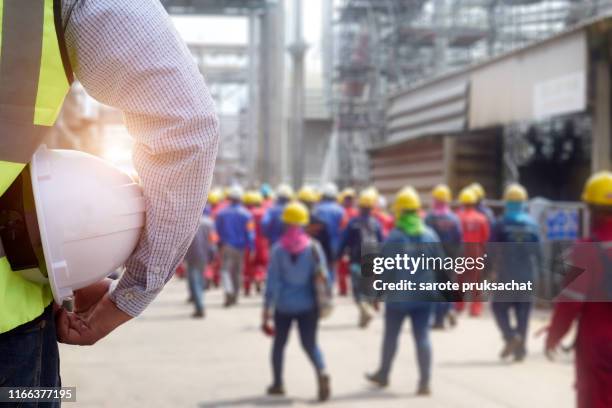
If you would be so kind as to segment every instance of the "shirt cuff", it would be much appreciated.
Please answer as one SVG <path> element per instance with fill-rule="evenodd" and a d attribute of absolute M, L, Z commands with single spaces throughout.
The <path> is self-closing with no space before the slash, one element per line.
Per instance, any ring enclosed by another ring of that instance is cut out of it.
<path fill-rule="evenodd" d="M 111 284 L 111 289 L 110 298 L 117 307 L 125 313 L 133 317 L 139 316 L 158 295 L 160 291 L 144 291 L 137 287 L 123 288 L 119 286 L 119 280 L 115 283 Z"/>

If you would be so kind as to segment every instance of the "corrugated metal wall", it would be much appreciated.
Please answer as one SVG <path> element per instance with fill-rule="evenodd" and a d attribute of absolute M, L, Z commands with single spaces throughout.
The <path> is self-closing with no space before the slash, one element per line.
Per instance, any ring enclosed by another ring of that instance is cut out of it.
<path fill-rule="evenodd" d="M 386 115 L 386 122 L 385 131 L 387 138 L 387 143 L 395 144 L 426 135 L 446 134 L 463 131 L 467 128 L 468 96 L 468 82 L 464 76 L 459 75 L 417 88 L 405 93 L 400 93 L 389 98 L 389 103 Z"/>
<path fill-rule="evenodd" d="M 487 192 L 489 198 L 498 198 L 501 191 L 502 169 L 501 156 L 501 129 L 492 129 L 491 130 L 474 134 L 452 136 L 448 136 L 453 139 L 453 157 L 450 165 L 449 178 L 447 182 L 456 193 L 462 188 L 476 181 L 482 184 Z"/>
<path fill-rule="evenodd" d="M 481 183 L 487 191 L 490 198 L 497 198 L 501 192 L 501 173 L 502 169 L 500 145 L 501 141 L 500 132 L 497 128 L 476 134 L 462 135 L 432 136 L 410 140 L 400 144 L 371 151 L 371 181 L 386 198 L 392 198 L 398 190 L 407 185 L 412 185 L 420 192 L 425 203 L 429 203 L 431 189 L 437 184 L 443 182 L 448 183 L 455 195 L 464 187 L 476 181 Z"/>
<path fill-rule="evenodd" d="M 444 160 L 443 137 L 436 136 L 412 140 L 396 145 L 383 148 L 372 152 L 370 161 L 372 182 L 382 194 L 389 198 L 393 197 L 399 189 L 407 185 L 413 185 L 426 198 L 432 187 L 444 180 Z"/>

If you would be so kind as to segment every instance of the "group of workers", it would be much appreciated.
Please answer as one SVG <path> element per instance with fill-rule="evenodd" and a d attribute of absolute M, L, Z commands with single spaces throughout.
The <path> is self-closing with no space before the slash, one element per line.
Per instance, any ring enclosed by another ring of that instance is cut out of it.
<path fill-rule="evenodd" d="M 365 295 L 361 288 L 362 248 L 370 244 L 379 246 L 382 252 L 415 251 L 411 256 L 423 255 L 423 244 L 431 244 L 432 256 L 476 258 L 492 254 L 486 273 L 499 281 L 533 282 L 542 262 L 539 227 L 527 211 L 528 193 L 520 184 L 511 184 L 504 190 L 504 212 L 497 217 L 485 203 L 485 190 L 476 183 L 461 190 L 454 210 L 452 192 L 447 185 L 438 185 L 431 191 L 431 207 L 425 212 L 418 191 L 409 186 L 398 192 L 389 213 L 384 199 L 373 186 L 358 193 L 351 188 L 340 192 L 334 184 L 327 184 L 320 191 L 307 185 L 295 193 L 288 185 L 280 185 L 274 195 L 267 185 L 259 191 L 244 191 L 238 186 L 211 192 L 201 226 L 208 247 L 213 248 L 206 274 L 210 284 L 222 283 L 227 308 L 236 303 L 241 288 L 247 296 L 253 286 L 264 293 L 263 332 L 274 337 L 272 352 L 273 382 L 267 391 L 271 395 L 284 395 L 282 375 L 283 354 L 292 322 L 297 322 L 302 345 L 317 374 L 320 401 L 330 397 L 330 381 L 317 340 L 318 323 L 322 312 L 314 276 L 323 275 L 330 290 L 337 285 L 338 295 L 347 295 L 349 285 L 359 312 L 358 325 L 365 329 L 378 308 L 378 302 Z M 580 319 L 576 362 L 578 370 L 577 389 L 580 406 L 607 406 L 611 374 L 601 361 L 612 361 L 609 346 L 612 335 L 612 326 L 609 322 L 610 303 L 591 303 L 585 297 L 591 286 L 583 280 L 572 280 L 560 295 L 561 300 L 571 299 L 572 303 L 560 303 L 556 305 L 546 344 L 547 354 L 550 358 L 573 320 Z M 456 325 L 458 313 L 468 308 L 470 316 L 477 317 L 483 313 L 483 293 L 472 289 L 459 298 L 431 301 L 403 296 L 402 301 L 387 301 L 384 314 L 384 330 L 380 367 L 366 378 L 379 387 L 387 387 L 403 321 L 410 317 L 419 368 L 418 395 L 430 395 L 431 361 L 430 330 Z M 492 312 L 504 342 L 500 357 L 522 362 L 527 353 L 526 342 L 532 302 L 530 298 L 504 298 L 503 294 L 495 294 L 490 298 Z M 584 199 L 591 211 L 590 242 L 612 241 L 612 173 L 604 172 L 592 176 L 585 188 Z M 588 263 L 588 270 L 600 270 L 599 279 L 609 283 L 612 263 L 609 245 L 590 246 L 591 256 L 576 255 Z M 453 276 L 459 283 L 483 281 L 485 271 L 470 268 Z M 435 270 L 421 270 L 419 280 L 433 282 L 450 277 Z M 190 277 L 197 316 L 202 306 L 194 288 L 202 283 Z M 509 244 L 504 249 L 491 249 L 492 243 Z M 188 274 L 202 275 L 201 265 Z M 600 261 L 599 269 L 591 265 Z"/>

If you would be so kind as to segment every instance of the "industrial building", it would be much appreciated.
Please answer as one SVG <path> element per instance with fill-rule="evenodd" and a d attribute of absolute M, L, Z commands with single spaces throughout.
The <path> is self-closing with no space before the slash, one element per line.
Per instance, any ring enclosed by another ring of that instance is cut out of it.
<path fill-rule="evenodd" d="M 539 1 L 345 1 L 338 9 L 338 49 L 335 82 L 336 136 L 345 146 L 336 153 L 344 169 L 354 168 L 356 162 L 368 163 L 342 181 L 348 184 L 373 182 L 385 195 L 390 195 L 406 184 L 413 184 L 423 193 L 439 182 L 448 182 L 455 190 L 475 180 L 479 181 L 496 197 L 506 181 L 522 181 L 534 195 L 560 200 L 577 200 L 579 188 L 591 170 L 610 167 L 608 31 L 609 2 Z M 368 152 L 366 160 L 344 152 L 364 149 Z"/>

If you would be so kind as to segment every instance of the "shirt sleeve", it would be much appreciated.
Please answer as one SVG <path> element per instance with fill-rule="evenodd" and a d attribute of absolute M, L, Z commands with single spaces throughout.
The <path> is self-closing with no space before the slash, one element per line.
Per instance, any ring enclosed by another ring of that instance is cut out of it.
<path fill-rule="evenodd" d="M 146 203 L 146 226 L 136 250 L 126 264 L 126 271 L 110 297 L 120 309 L 132 316 L 138 316 L 161 290 L 186 252 L 198 224 L 210 185 L 218 147 L 219 129 L 214 103 L 192 56 L 174 28 L 169 16 L 157 0 L 103 0 L 91 1 L 63 0 L 62 12 L 67 50 L 76 76 L 90 95 L 101 102 L 121 110 L 128 130 L 135 140 L 133 160 L 141 181 Z"/>

